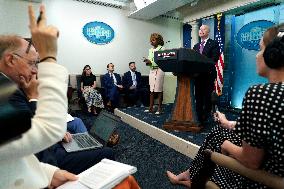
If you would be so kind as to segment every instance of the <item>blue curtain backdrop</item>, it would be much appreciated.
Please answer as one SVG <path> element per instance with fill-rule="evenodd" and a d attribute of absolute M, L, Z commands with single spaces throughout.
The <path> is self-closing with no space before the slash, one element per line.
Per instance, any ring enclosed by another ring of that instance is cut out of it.
<path fill-rule="evenodd" d="M 231 83 L 231 106 L 237 108 L 241 108 L 242 100 L 249 86 L 256 84 L 267 82 L 267 80 L 257 75 L 256 70 L 256 63 L 255 58 L 258 51 L 256 50 L 249 50 L 242 47 L 238 44 L 236 36 L 242 27 L 251 22 L 261 20 L 265 20 L 270 21 L 278 25 L 280 19 L 283 15 L 280 10 L 283 10 L 283 5 L 278 5 L 280 6 L 275 6 L 251 12 L 238 16 L 232 18 L 232 31 L 231 38 L 232 42 L 230 55 L 231 62 L 230 60 L 232 74 L 231 72 Z"/>
<path fill-rule="evenodd" d="M 187 48 L 191 48 L 191 34 L 192 28 L 190 24 L 184 24 L 183 27 L 183 47 Z"/>

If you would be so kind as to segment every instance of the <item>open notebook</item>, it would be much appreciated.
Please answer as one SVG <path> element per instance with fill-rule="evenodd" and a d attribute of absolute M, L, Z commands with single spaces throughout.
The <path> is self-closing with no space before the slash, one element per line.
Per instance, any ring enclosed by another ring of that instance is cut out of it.
<path fill-rule="evenodd" d="M 78 175 L 79 177 L 78 181 L 70 182 L 66 183 L 58 188 L 59 189 L 110 189 L 117 185 L 118 184 L 127 177 L 137 171 L 136 167 L 125 164 L 107 159 L 103 159 L 103 160 L 92 167 L 83 172 Z"/>

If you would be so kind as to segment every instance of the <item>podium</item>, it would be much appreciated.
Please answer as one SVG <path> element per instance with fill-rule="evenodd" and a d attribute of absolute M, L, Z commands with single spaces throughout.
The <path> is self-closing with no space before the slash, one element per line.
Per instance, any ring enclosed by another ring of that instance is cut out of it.
<path fill-rule="evenodd" d="M 195 132 L 199 132 L 201 128 L 202 128 L 198 122 L 197 115 L 195 109 L 194 84 L 194 77 L 195 77 L 202 73 L 207 73 L 215 71 L 215 65 L 214 61 L 199 53 L 192 49 L 181 48 L 177 49 L 172 49 L 160 51 L 155 52 L 154 59 L 160 68 L 165 72 L 172 72 L 177 74 L 177 79 L 178 83 L 177 87 L 175 100 L 170 119 L 168 122 L 164 123 L 163 128 L 166 130 L 174 130 Z"/>

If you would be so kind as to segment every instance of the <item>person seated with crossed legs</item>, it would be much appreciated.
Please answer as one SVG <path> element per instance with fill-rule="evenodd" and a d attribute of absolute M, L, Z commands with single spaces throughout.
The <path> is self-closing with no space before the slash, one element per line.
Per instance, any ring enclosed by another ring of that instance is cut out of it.
<path fill-rule="evenodd" d="M 115 73 L 114 72 L 114 66 L 112 63 L 108 63 L 107 66 L 108 73 L 105 74 L 102 79 L 102 85 L 105 90 L 105 94 L 107 99 L 107 107 L 111 109 L 112 109 L 118 106 L 119 102 L 120 92 L 123 88 L 121 78 L 119 74 Z"/>

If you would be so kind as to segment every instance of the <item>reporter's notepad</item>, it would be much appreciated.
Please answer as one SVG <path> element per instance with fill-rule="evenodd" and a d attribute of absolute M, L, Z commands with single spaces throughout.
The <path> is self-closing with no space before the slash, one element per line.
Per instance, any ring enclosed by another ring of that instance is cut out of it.
<path fill-rule="evenodd" d="M 117 185 L 118 184 L 124 179 L 131 174 L 135 173 L 138 169 L 136 167 L 121 163 L 107 159 L 103 159 L 103 160 L 80 174 L 79 175 L 79 181 L 71 182 L 69 182 L 57 188 L 60 189 L 69 189 L 73 188 L 80 189 L 85 189 L 89 188 L 94 189 L 110 189 Z"/>

